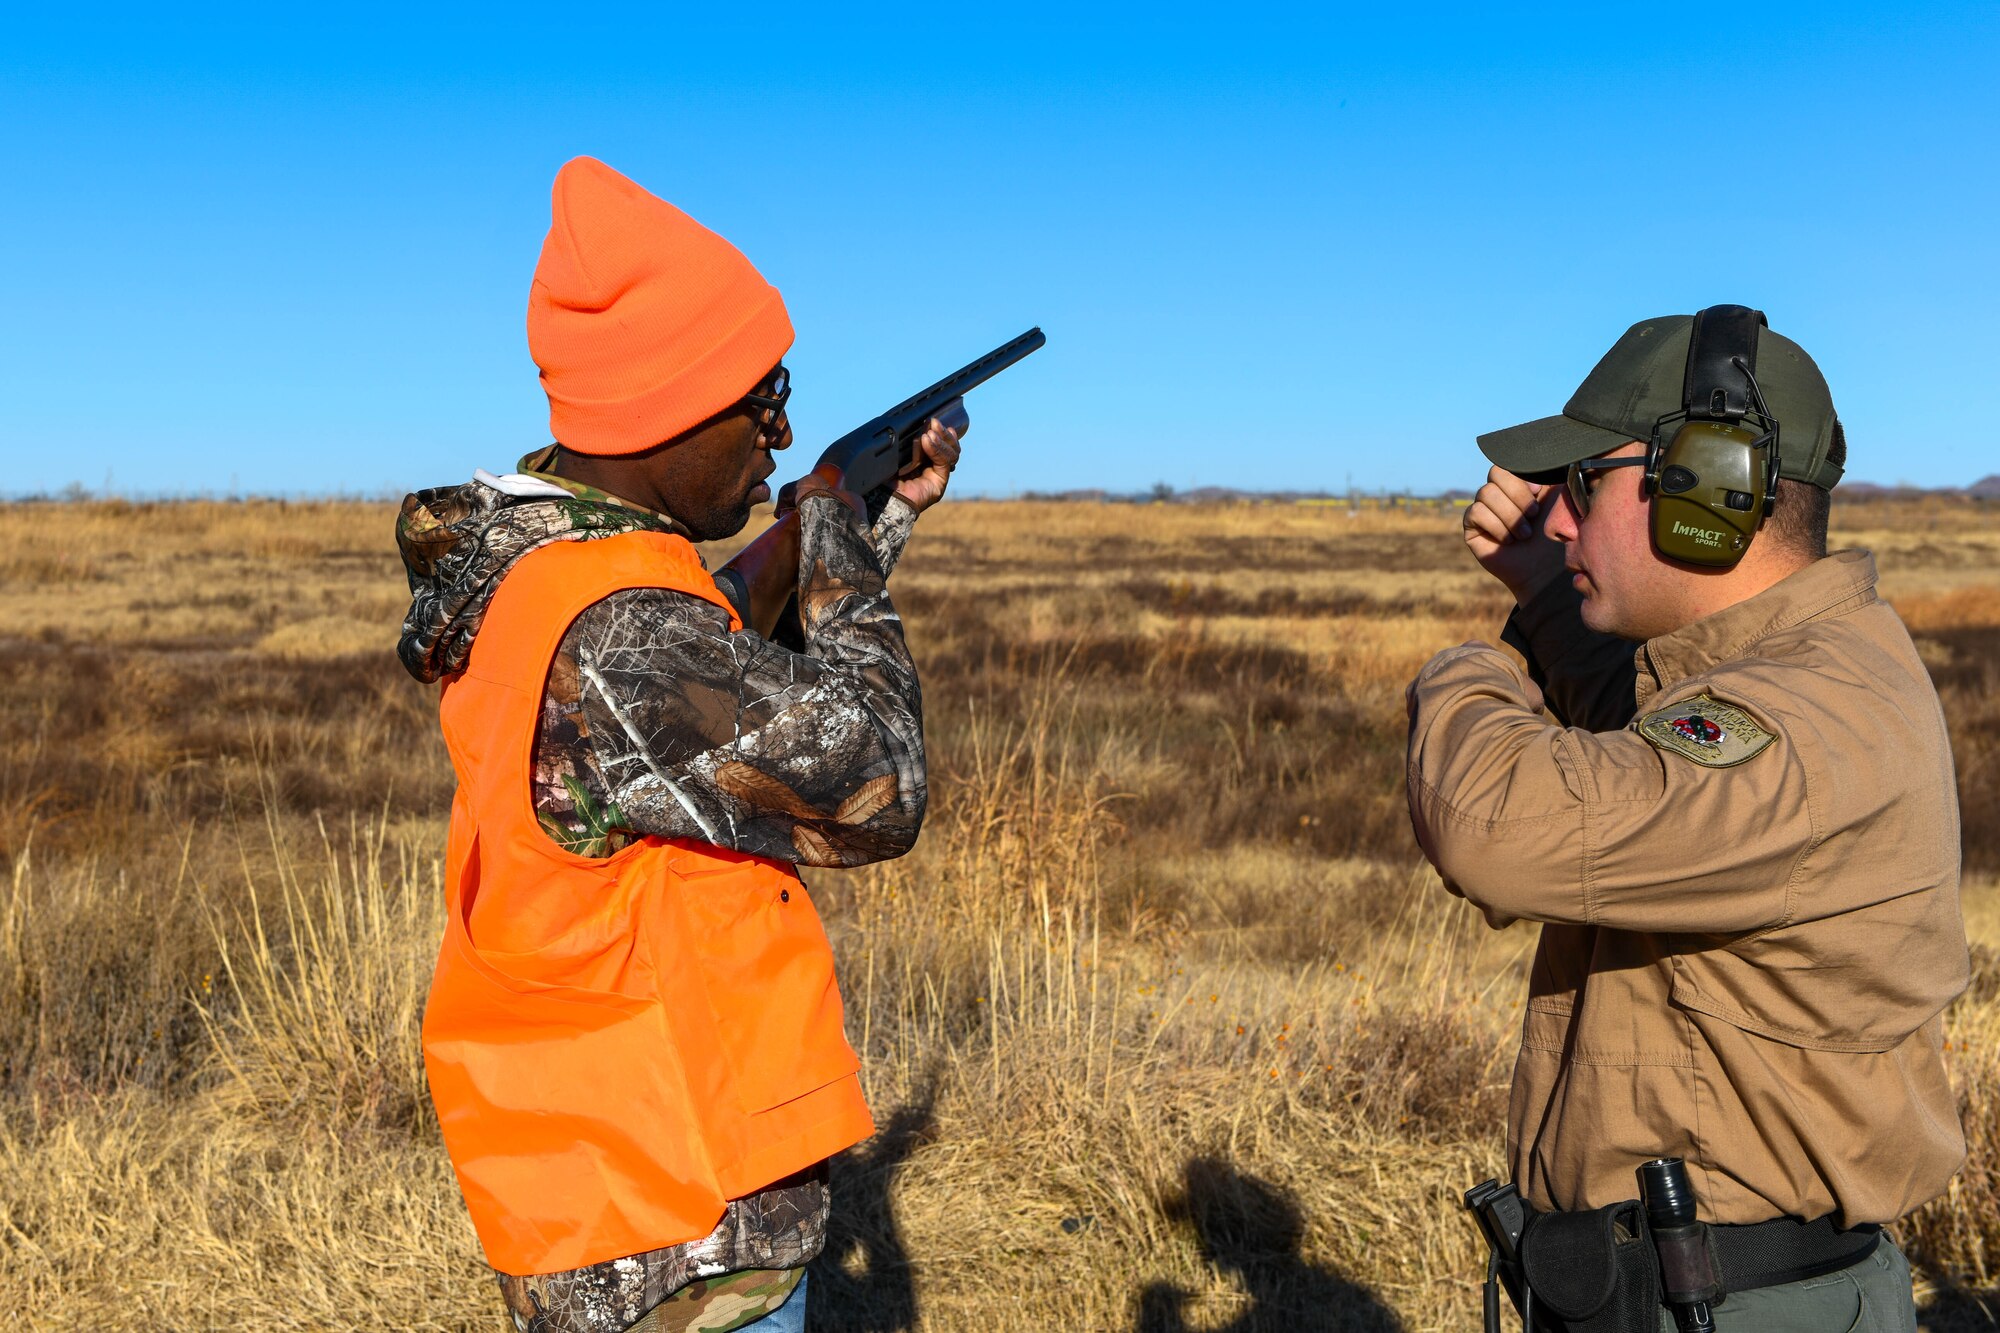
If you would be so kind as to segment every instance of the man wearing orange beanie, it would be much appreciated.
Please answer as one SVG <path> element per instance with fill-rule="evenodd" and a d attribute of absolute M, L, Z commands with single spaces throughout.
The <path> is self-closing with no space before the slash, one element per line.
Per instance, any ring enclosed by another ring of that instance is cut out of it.
<path fill-rule="evenodd" d="M 459 783 L 446 855 L 447 927 L 424 1021 L 426 1068 L 447 1149 L 515 1327 L 526 1333 L 717 1333 L 754 1324 L 763 1333 L 803 1328 L 806 1265 L 822 1248 L 829 1206 L 825 1159 L 872 1133 L 823 930 L 796 865 L 849 866 L 900 855 L 914 843 L 926 802 L 920 689 L 885 583 L 919 512 L 940 499 L 958 454 L 957 435 L 934 422 L 922 441 L 931 465 L 884 496 L 857 498 L 810 479 L 799 486 L 801 653 L 747 631 L 690 544 L 739 532 L 792 435 L 786 416 L 792 331 L 781 297 L 729 243 L 598 161 L 578 157 L 560 170 L 527 323 L 556 441 L 509 474 L 408 496 L 397 529 L 413 593 L 398 652 L 418 679 L 443 682 L 440 714 Z"/>

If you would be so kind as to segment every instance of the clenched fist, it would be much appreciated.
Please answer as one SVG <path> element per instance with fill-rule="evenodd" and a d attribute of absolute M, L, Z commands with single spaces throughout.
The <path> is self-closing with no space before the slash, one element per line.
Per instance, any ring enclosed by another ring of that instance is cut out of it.
<path fill-rule="evenodd" d="M 1466 543 L 1476 562 L 1507 587 L 1521 605 L 1564 572 L 1563 547 L 1543 532 L 1548 514 L 1561 499 L 1559 486 L 1533 484 L 1495 465 L 1465 512 L 1463 530 Z"/>

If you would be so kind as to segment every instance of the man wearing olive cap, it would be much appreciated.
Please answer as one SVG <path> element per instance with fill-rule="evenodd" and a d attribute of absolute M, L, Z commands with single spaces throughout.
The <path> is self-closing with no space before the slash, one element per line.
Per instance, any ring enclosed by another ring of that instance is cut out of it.
<path fill-rule="evenodd" d="M 1464 516 L 1469 551 L 1516 599 L 1502 637 L 1527 663 L 1479 642 L 1438 653 L 1411 684 L 1408 795 L 1418 840 L 1446 883 L 1500 925 L 1519 918 L 1543 922 L 1513 1084 L 1508 1139 L 1514 1185 L 1537 1214 L 1573 1216 L 1635 1199 L 1640 1163 L 1684 1157 L 1728 1294 L 1713 1309 L 1717 1329 L 1915 1328 L 1908 1266 L 1879 1228 L 1943 1192 L 1965 1148 L 1941 1053 L 1941 1011 L 1966 986 L 1969 962 L 1958 901 L 1958 811 L 1945 723 L 1928 674 L 1895 612 L 1878 597 L 1870 553 L 1825 550 L 1830 491 L 1845 467 L 1846 441 L 1823 378 L 1805 351 L 1739 306 L 1633 324 L 1557 415 L 1479 437 L 1493 469 Z"/>

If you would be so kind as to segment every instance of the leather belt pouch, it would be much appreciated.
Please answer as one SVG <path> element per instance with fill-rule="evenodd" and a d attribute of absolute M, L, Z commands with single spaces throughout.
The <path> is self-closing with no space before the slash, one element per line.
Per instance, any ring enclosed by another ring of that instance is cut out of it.
<path fill-rule="evenodd" d="M 1660 1268 L 1641 1204 L 1636 1199 L 1588 1211 L 1534 1215 L 1521 1241 L 1522 1270 L 1534 1299 L 1538 1328 L 1553 1333 L 1657 1333 L 1661 1304 Z"/>

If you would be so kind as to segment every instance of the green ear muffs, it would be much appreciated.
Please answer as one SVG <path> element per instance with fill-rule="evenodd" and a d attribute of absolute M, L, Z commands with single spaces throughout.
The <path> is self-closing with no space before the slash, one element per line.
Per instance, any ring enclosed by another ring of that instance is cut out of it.
<path fill-rule="evenodd" d="M 1755 379 L 1758 331 L 1767 326 L 1763 313 L 1731 304 L 1700 310 L 1693 319 L 1681 410 L 1658 420 L 1650 443 L 1645 483 L 1651 502 L 1652 540 L 1662 555 L 1691 564 L 1725 568 L 1736 565 L 1775 506 L 1779 456 L 1779 426 L 1766 407 Z M 1671 438 L 1662 443 L 1667 428 L 1675 427 Z"/>
<path fill-rule="evenodd" d="M 1646 475 L 1652 498 L 1651 526 L 1654 545 L 1663 555 L 1692 564 L 1729 568 L 1739 561 L 1774 503 L 1767 443 L 1758 431 L 1717 421 L 1687 421 L 1658 455 Z"/>

